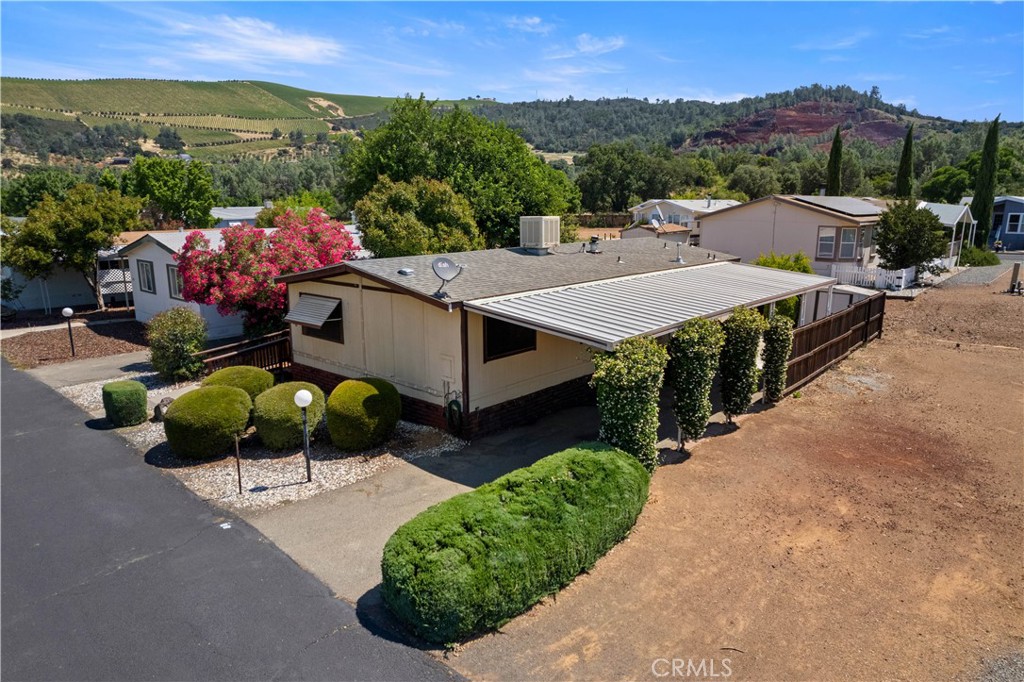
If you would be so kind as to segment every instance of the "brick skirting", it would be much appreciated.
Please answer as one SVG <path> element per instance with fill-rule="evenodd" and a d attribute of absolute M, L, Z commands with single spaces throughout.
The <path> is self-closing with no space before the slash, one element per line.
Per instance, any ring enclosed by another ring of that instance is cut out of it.
<path fill-rule="evenodd" d="M 541 417 L 565 408 L 595 403 L 595 391 L 588 386 L 590 376 L 582 377 L 492 406 L 471 412 L 460 436 L 470 439 L 516 426 L 532 423 Z M 402 418 L 409 421 L 448 430 L 442 407 L 416 398 L 402 395 Z M 290 369 L 292 380 L 305 381 L 317 385 L 329 396 L 336 386 L 348 377 L 293 362 Z"/>

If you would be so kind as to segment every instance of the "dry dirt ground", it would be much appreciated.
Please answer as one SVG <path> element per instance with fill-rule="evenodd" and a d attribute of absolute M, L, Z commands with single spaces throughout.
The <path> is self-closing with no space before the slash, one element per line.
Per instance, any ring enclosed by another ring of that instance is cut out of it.
<path fill-rule="evenodd" d="M 678 677 L 710 678 L 712 660 L 716 676 L 737 680 L 976 679 L 989 661 L 1024 652 L 1024 350 L 1024 298 L 994 293 L 1008 284 L 1005 276 L 991 286 L 933 290 L 913 302 L 889 301 L 885 336 L 774 409 L 741 418 L 739 430 L 693 444 L 690 458 L 663 465 L 653 477 L 650 500 L 631 536 L 566 589 L 501 629 L 446 655 L 447 663 L 472 679 L 669 679 L 675 658 Z"/>

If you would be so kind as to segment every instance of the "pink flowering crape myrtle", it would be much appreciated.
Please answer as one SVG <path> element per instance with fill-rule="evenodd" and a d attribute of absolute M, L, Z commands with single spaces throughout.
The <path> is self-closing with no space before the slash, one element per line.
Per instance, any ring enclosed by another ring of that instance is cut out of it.
<path fill-rule="evenodd" d="M 314 269 L 338 263 L 353 257 L 352 236 L 341 222 L 330 219 L 322 209 L 313 208 L 304 216 L 288 211 L 275 220 L 276 231 L 268 236 L 265 231 L 246 224 L 222 229 L 222 244 L 214 250 L 205 235 L 198 231 L 190 233 L 180 254 L 175 256 L 183 283 L 182 295 L 185 300 L 215 306 L 221 314 L 243 313 L 246 336 L 253 337 L 281 328 L 287 308 L 287 286 L 273 282 L 276 276 Z"/>

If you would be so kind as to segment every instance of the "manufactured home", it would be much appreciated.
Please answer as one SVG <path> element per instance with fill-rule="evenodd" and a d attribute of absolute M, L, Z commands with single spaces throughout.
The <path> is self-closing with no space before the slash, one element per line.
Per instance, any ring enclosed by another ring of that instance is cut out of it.
<path fill-rule="evenodd" d="M 835 279 L 741 264 L 734 256 L 687 245 L 679 248 L 654 238 L 559 244 L 557 219 L 548 219 L 541 239 L 524 225 L 520 247 L 448 254 L 441 259 L 427 255 L 353 261 L 278 278 L 288 286 L 293 378 L 314 382 L 329 392 L 343 379 L 376 376 L 392 381 L 402 395 L 404 418 L 445 428 L 456 417 L 463 433 L 470 437 L 532 420 L 551 411 L 591 401 L 592 352 L 613 349 L 623 340 L 640 335 L 666 337 L 692 317 L 727 317 L 736 306 L 761 307 L 794 296 L 803 296 L 806 321 L 814 317 L 815 291 L 829 295 Z"/>

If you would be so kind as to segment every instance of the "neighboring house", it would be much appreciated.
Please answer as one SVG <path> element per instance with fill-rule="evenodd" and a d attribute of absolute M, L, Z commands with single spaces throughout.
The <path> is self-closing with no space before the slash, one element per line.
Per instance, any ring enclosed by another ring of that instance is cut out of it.
<path fill-rule="evenodd" d="M 377 375 L 393 383 L 403 397 L 404 419 L 443 427 L 457 417 L 468 437 L 526 422 L 557 409 L 591 400 L 592 351 L 612 349 L 625 339 L 640 335 L 666 336 L 694 317 L 723 318 L 736 306 L 764 306 L 792 296 L 803 295 L 805 315 L 810 322 L 815 291 L 829 292 L 835 279 L 739 264 L 733 256 L 690 246 L 677 250 L 661 239 L 602 240 L 593 244 L 558 244 L 557 218 L 551 232 L 545 231 L 540 248 L 507 248 L 447 254 L 462 269 L 456 278 L 444 285 L 431 269 L 436 256 L 414 256 L 354 261 L 278 278 L 288 285 L 294 379 L 314 382 L 329 392 L 343 379 Z"/>
<path fill-rule="evenodd" d="M 20 272 L 4 265 L 0 274 L 5 279 L 9 278 L 20 291 L 16 299 L 6 304 L 16 309 L 27 310 L 41 310 L 48 314 L 54 310 L 65 307 L 96 306 L 96 294 L 79 272 L 57 267 L 49 277 L 27 279 Z M 115 249 L 98 252 L 96 265 L 102 294 L 107 305 L 123 305 L 130 299 L 132 288 L 130 271 Z M 22 222 L 24 217 L 10 217 L 15 222 Z"/>
<path fill-rule="evenodd" d="M 995 198 L 993 210 L 993 224 L 989 239 L 989 245 L 992 246 L 997 239 L 1002 241 L 1004 250 L 1020 251 L 1024 249 L 1024 197 L 1016 196 L 1000 196 Z"/>
<path fill-rule="evenodd" d="M 832 264 L 847 264 L 862 267 L 877 266 L 874 250 L 875 230 L 884 208 L 864 200 L 846 197 L 790 195 L 773 195 L 709 214 L 702 218 L 701 247 L 737 254 L 743 261 L 750 262 L 767 253 L 789 254 L 801 251 L 808 255 L 817 274 L 830 274 Z"/>
<path fill-rule="evenodd" d="M 690 241 L 695 245 L 700 245 L 700 221 L 702 217 L 711 213 L 741 204 L 734 200 L 717 200 L 709 197 L 702 200 L 687 200 L 655 199 L 649 200 L 628 209 L 632 213 L 634 224 L 652 224 L 655 220 L 663 225 L 667 223 L 690 228 Z"/>
<path fill-rule="evenodd" d="M 190 231 L 152 231 L 120 248 L 120 255 L 127 258 L 134 281 L 134 292 L 135 318 L 141 322 L 146 322 L 159 313 L 174 307 L 187 307 L 199 313 L 207 323 L 208 338 L 212 340 L 240 336 L 243 330 L 242 315 L 221 315 L 214 306 L 188 302 L 181 296 L 182 282 L 174 256 L 180 252 Z M 201 230 L 209 241 L 212 249 L 221 245 L 221 229 Z"/>
<path fill-rule="evenodd" d="M 638 238 L 646 238 L 653 237 L 667 241 L 689 244 L 691 229 L 681 225 L 669 223 L 659 223 L 655 218 L 656 224 L 636 224 L 629 228 L 622 230 L 620 234 L 621 239 Z"/>
<path fill-rule="evenodd" d="M 269 206 L 262 205 L 260 206 L 236 207 L 213 207 L 210 212 L 215 220 L 213 228 L 235 227 L 246 223 L 254 226 L 258 215 L 262 211 Z"/>
<path fill-rule="evenodd" d="M 951 231 L 948 249 L 943 259 L 945 267 L 953 267 L 957 265 L 964 240 L 973 234 L 976 223 L 968 205 L 957 205 L 936 203 L 920 201 L 917 206 L 918 209 L 925 208 L 937 216 L 942 225 Z"/>

